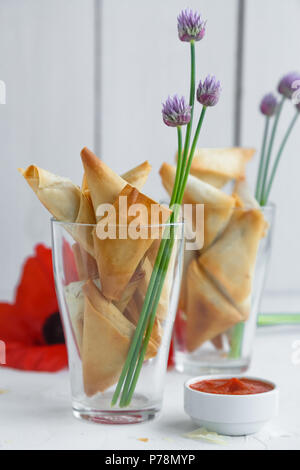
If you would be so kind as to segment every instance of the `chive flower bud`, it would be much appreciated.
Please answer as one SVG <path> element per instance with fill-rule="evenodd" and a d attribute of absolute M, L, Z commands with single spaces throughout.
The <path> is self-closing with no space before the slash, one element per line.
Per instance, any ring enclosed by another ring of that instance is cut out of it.
<path fill-rule="evenodd" d="M 217 81 L 215 76 L 208 75 L 202 84 L 201 79 L 197 89 L 197 99 L 202 105 L 207 107 L 210 106 L 214 106 L 218 103 L 221 91 L 221 86 L 219 81 Z"/>
<path fill-rule="evenodd" d="M 180 98 L 176 95 L 173 97 L 169 97 L 163 105 L 162 112 L 163 120 L 166 125 L 172 127 L 176 127 L 188 124 L 191 118 L 191 107 L 186 104 L 184 96 Z"/>
<path fill-rule="evenodd" d="M 182 10 L 177 19 L 178 21 L 178 35 L 180 40 L 186 42 L 196 41 L 200 41 L 204 37 L 205 33 L 206 21 L 204 21 L 199 13 L 195 11 L 194 13 L 191 9 Z"/>
<path fill-rule="evenodd" d="M 297 72 L 291 72 L 283 77 L 280 81 L 278 87 L 278 92 L 288 99 L 291 99 L 296 89 L 299 88 L 299 82 L 298 84 L 296 83 L 300 81 L 300 74 Z"/>
<path fill-rule="evenodd" d="M 273 93 L 269 93 L 264 96 L 260 104 L 260 110 L 263 115 L 271 117 L 276 113 L 278 105 L 278 101 L 276 97 Z"/>

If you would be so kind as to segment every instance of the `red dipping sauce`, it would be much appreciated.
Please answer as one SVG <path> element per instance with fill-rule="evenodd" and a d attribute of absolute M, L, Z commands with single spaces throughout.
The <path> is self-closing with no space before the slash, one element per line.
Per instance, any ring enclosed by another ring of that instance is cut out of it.
<path fill-rule="evenodd" d="M 274 388 L 271 384 L 266 383 L 262 381 L 244 378 L 233 378 L 229 379 L 220 379 L 204 380 L 191 384 L 190 388 L 197 391 L 214 394 L 233 395 L 245 395 L 262 393 L 270 391 Z"/>

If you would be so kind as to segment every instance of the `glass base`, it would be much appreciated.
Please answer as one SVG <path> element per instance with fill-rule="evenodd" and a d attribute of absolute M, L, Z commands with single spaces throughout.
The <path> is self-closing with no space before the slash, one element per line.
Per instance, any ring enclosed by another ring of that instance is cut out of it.
<path fill-rule="evenodd" d="M 75 417 L 84 420 L 102 424 L 134 424 L 149 421 L 158 416 L 161 407 L 156 404 L 150 403 L 148 398 L 141 394 L 135 394 L 132 399 L 131 403 L 128 408 L 111 407 L 111 401 L 113 396 L 113 392 L 99 393 L 92 397 L 87 397 L 84 395 L 73 398 L 72 403 L 73 413 Z"/>
<path fill-rule="evenodd" d="M 141 423 L 153 420 L 155 418 L 159 416 L 159 410 L 132 410 L 128 411 L 120 410 L 112 411 L 90 410 L 82 410 L 73 408 L 73 414 L 76 418 L 87 421 L 100 424 L 110 424 L 114 425 L 133 424 Z"/>
<path fill-rule="evenodd" d="M 250 363 L 249 358 L 231 359 L 227 357 L 221 357 L 217 354 L 191 354 L 177 351 L 175 354 L 175 367 L 177 371 L 191 376 L 204 375 L 222 374 L 226 375 L 230 374 L 235 375 L 239 375 L 244 373 L 248 370 Z"/>

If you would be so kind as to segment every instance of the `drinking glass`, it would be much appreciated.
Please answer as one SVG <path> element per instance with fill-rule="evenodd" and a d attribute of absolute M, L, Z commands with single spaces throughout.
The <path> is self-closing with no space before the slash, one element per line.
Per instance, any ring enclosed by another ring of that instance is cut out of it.
<path fill-rule="evenodd" d="M 112 398 L 129 349 L 131 339 L 141 311 L 161 239 L 154 240 L 139 265 L 126 290 L 127 294 L 119 302 L 109 301 L 102 295 L 98 266 L 107 261 L 98 257 L 97 262 L 89 252 L 93 235 L 96 225 L 66 223 L 51 219 L 54 273 L 57 293 L 64 329 L 68 353 L 73 413 L 75 417 L 99 423 L 122 424 L 142 422 L 154 418 L 161 409 L 170 342 L 179 294 L 183 246 L 183 223 L 158 225 L 159 233 L 171 228 L 176 237 L 167 273 L 157 309 L 155 321 L 146 356 L 130 405 L 122 408 L 118 405 L 111 406 Z M 87 297 L 89 290 L 96 296 L 93 304 Z"/>
<path fill-rule="evenodd" d="M 275 206 L 271 204 L 261 208 L 265 221 L 265 230 L 259 242 L 254 270 L 248 274 L 252 277 L 251 283 L 252 285 L 250 294 L 242 305 L 235 305 L 223 287 L 211 277 L 204 269 L 205 282 L 195 286 L 199 289 L 199 302 L 192 313 L 197 316 L 202 329 L 198 333 L 196 327 L 193 331 L 188 324 L 191 313 L 188 305 L 189 299 L 181 294 L 188 291 L 189 295 L 193 295 L 193 278 L 183 272 L 181 292 L 175 323 L 174 332 L 175 363 L 177 370 L 191 375 L 212 374 L 239 374 L 245 372 L 250 364 L 257 321 L 271 251 L 275 214 Z M 236 245 L 241 239 L 237 238 L 236 243 L 233 239 L 225 248 L 228 263 L 234 263 L 238 270 L 240 264 L 247 254 L 242 252 Z M 184 266 L 192 262 L 197 263 L 201 260 L 201 251 L 184 251 Z M 237 321 L 239 315 L 233 316 L 243 310 L 247 310 L 246 319 L 242 321 Z M 221 267 L 216 260 L 211 261 L 215 273 Z M 218 307 L 218 316 L 215 309 L 217 302 L 221 302 Z M 229 279 L 225 280 L 230 283 L 235 281 Z M 200 338 L 197 345 L 197 333 Z M 232 321 L 227 317 L 232 314 Z M 247 210 L 239 208 L 234 210 Z M 214 305 L 209 304 L 210 300 Z"/>

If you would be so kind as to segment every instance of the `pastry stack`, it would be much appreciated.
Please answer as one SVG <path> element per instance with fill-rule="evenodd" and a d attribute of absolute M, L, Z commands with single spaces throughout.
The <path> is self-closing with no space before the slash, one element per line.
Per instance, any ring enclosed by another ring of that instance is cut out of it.
<path fill-rule="evenodd" d="M 198 149 L 195 153 L 185 191 L 183 203 L 193 205 L 202 204 L 204 208 L 203 245 L 200 250 L 185 251 L 182 284 L 178 311 L 184 321 L 184 346 L 188 352 L 196 351 L 203 343 L 210 340 L 218 348 L 222 348 L 222 334 L 236 324 L 248 319 L 250 312 L 254 270 L 260 241 L 267 231 L 267 224 L 258 204 L 249 191 L 245 178 L 245 169 L 247 163 L 254 153 L 253 149 L 230 148 L 226 149 Z M 161 166 L 160 173 L 163 184 L 170 196 L 174 184 L 176 167 L 165 163 Z M 232 180 L 235 180 L 233 191 L 227 192 L 222 188 Z M 193 222 L 186 220 L 186 225 Z"/>
<path fill-rule="evenodd" d="M 126 213 L 121 215 L 128 225 L 132 218 L 128 212 L 133 204 L 143 204 L 147 211 L 142 213 L 139 224 L 146 227 L 151 224 L 150 216 L 153 205 L 159 206 L 160 223 L 165 223 L 170 215 L 169 209 L 160 205 L 141 192 L 143 186 L 152 167 L 146 161 L 120 177 L 88 149 L 84 148 L 81 153 L 84 172 L 81 188 L 67 178 L 57 176 L 34 165 L 20 171 L 41 202 L 45 206 L 55 219 L 64 223 L 64 227 L 74 240 L 70 249 L 76 266 L 76 279 L 69 282 L 65 275 L 64 284 L 65 300 L 76 346 L 82 363 L 84 391 L 88 397 L 104 391 L 117 382 L 126 359 L 131 340 L 135 330 L 147 290 L 160 240 L 149 235 L 136 239 L 119 237 L 119 228 L 115 227 L 117 236 L 113 239 L 98 237 L 99 224 L 105 224 L 107 215 L 98 210 L 105 204 L 112 204 L 118 217 L 124 209 L 121 203 L 121 196 L 126 196 L 127 202 Z M 171 288 L 171 276 L 167 275 L 159 303 L 155 322 L 146 356 L 146 361 L 157 354 L 161 341 L 164 321 L 167 315 Z"/>

